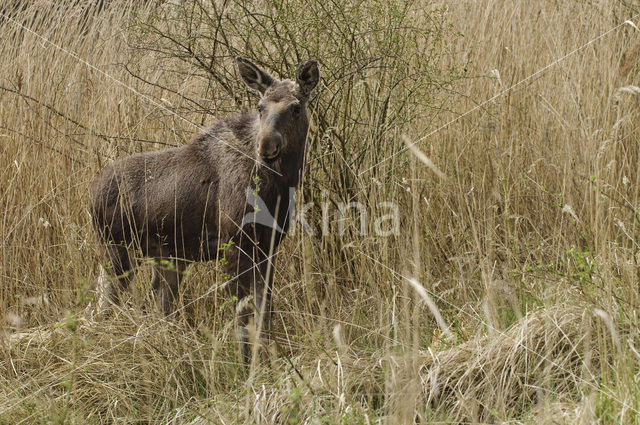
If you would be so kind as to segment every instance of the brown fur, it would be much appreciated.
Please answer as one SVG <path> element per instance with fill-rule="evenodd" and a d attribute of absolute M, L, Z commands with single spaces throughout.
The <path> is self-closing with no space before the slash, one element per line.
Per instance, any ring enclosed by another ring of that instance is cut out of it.
<path fill-rule="evenodd" d="M 270 292 L 268 286 L 271 276 L 267 276 L 268 257 L 277 247 L 283 235 L 269 227 L 252 223 L 240 228 L 244 216 L 254 208 L 247 203 L 246 188 L 256 190 L 281 228 L 287 229 L 289 188 L 297 186 L 302 168 L 308 124 L 307 103 L 309 94 L 319 79 L 316 61 L 310 61 L 300 65 L 296 81 L 278 81 L 246 59 L 238 57 L 238 67 L 246 84 L 262 93 L 260 104 L 261 114 L 244 112 L 220 121 L 194 137 L 190 143 L 182 147 L 130 156 L 107 167 L 92 187 L 92 219 L 111 264 L 111 273 L 117 277 L 117 288 L 104 279 L 99 285 L 99 310 L 117 301 L 119 292 L 128 285 L 136 265 L 132 252 L 158 260 L 154 268 L 153 287 L 166 314 L 170 313 L 180 279 L 188 262 L 213 260 L 220 257 L 223 244 L 233 241 L 232 248 L 225 253 L 226 259 L 225 271 L 231 275 L 240 274 L 232 285 L 239 300 L 252 293 L 255 305 L 266 307 L 262 315 L 268 317 Z M 246 328 L 253 311 L 246 304 L 238 313 L 238 327 L 241 340 L 246 343 L 248 339 Z M 172 267 L 159 267 L 162 262 L 171 261 Z"/>

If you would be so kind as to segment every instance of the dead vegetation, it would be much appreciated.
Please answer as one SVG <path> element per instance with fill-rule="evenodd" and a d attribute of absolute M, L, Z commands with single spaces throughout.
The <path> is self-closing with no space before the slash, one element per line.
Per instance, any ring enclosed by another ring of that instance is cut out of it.
<path fill-rule="evenodd" d="M 0 22 L 0 76 L 0 338 L 0 423 L 312 423 L 637 423 L 640 404 L 638 387 L 640 280 L 640 144 L 638 128 L 637 6 L 622 1 L 458 2 L 310 2 L 302 8 L 291 2 L 200 1 L 148 3 L 113 0 L 97 14 L 65 13 L 50 1 L 38 0 Z M 244 54 L 283 75 L 289 75 L 299 60 L 316 56 L 325 73 L 312 104 L 308 159 L 298 203 L 315 202 L 306 215 L 314 235 L 298 227 L 282 246 L 286 259 L 275 269 L 273 342 L 252 370 L 241 369 L 233 334 L 234 300 L 224 291 L 226 278 L 213 263 L 190 267 L 180 292 L 180 313 L 166 321 L 144 308 L 151 274 L 142 268 L 121 311 L 108 321 L 89 324 L 80 318 L 92 294 L 100 252 L 87 213 L 89 184 L 103 166 L 128 154 L 186 143 L 199 126 L 256 102 L 230 72 L 235 55 Z M 382 201 L 398 205 L 401 218 L 398 235 L 380 236 L 374 232 Z M 339 235 L 338 205 L 356 201 L 368 207 L 365 233 L 354 218 Z M 417 142 L 418 158 L 406 146 Z"/>

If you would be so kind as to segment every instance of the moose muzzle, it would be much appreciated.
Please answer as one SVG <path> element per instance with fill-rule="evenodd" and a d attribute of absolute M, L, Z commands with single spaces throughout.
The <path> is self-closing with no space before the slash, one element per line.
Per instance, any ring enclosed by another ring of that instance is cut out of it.
<path fill-rule="evenodd" d="M 279 132 L 272 130 L 261 131 L 259 137 L 258 152 L 261 158 L 266 161 L 270 162 L 275 160 L 279 155 L 281 151 L 283 143 L 283 137 Z"/>

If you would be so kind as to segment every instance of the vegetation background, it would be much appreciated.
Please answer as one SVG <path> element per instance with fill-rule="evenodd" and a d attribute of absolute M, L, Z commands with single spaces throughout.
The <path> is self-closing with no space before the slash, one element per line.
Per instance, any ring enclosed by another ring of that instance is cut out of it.
<path fill-rule="evenodd" d="M 640 338 L 638 310 L 640 306 L 640 115 L 638 3 L 619 0 L 460 1 L 340 0 L 216 0 L 87 2 L 36 0 L 3 4 L 0 27 L 0 423 L 360 424 L 377 423 L 637 423 L 640 417 Z M 234 111 L 255 106 L 257 99 L 240 82 L 232 59 L 239 54 L 250 57 L 283 78 L 291 76 L 300 60 L 318 58 L 324 76 L 312 103 L 306 170 L 298 201 L 316 203 L 307 219 L 317 231 L 314 236 L 300 230 L 287 239 L 276 267 L 273 345 L 249 371 L 242 368 L 233 335 L 234 304 L 214 263 L 193 265 L 181 290 L 181 313 L 168 321 L 148 309 L 150 273 L 140 272 L 122 311 L 109 321 L 89 323 L 82 319 L 102 257 L 87 214 L 90 183 L 106 164 L 129 154 L 185 144 L 199 128 Z M 341 237 L 336 230 L 338 202 L 367 204 L 370 218 L 379 216 L 375 205 L 390 201 L 400 206 L 401 230 L 396 236 L 376 236 L 371 218 L 363 235 L 355 216 Z M 405 135 L 447 176 L 441 178 L 404 147 Z M 329 232 L 321 232 L 322 204 L 331 216 Z"/>

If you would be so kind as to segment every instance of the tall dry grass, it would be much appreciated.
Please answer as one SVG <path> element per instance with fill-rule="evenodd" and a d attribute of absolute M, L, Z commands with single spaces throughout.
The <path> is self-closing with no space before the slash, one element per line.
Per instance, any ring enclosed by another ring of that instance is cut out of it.
<path fill-rule="evenodd" d="M 0 86 L 0 310 L 3 321 L 0 370 L 0 423 L 412 423 L 457 422 L 636 423 L 640 406 L 638 393 L 639 219 L 638 49 L 640 33 L 631 23 L 607 32 L 639 12 L 626 2 L 483 1 L 454 3 L 376 2 L 251 3 L 242 1 L 141 3 L 116 0 L 93 16 L 72 3 L 40 0 L 0 21 Z M 90 182 L 106 163 L 132 153 L 186 143 L 197 128 L 256 101 L 236 79 L 232 58 L 237 54 L 248 55 L 287 77 L 300 59 L 319 58 L 324 78 L 313 104 L 307 166 L 299 202 L 316 202 L 307 219 L 318 233 L 312 237 L 299 229 L 286 242 L 276 268 L 273 341 L 261 364 L 249 372 L 240 367 L 232 330 L 234 302 L 220 286 L 224 281 L 213 264 L 193 265 L 181 291 L 182 313 L 168 321 L 149 310 L 149 273 L 140 272 L 121 313 L 110 321 L 88 324 L 81 317 L 102 255 L 90 228 L 87 205 Z M 354 200 L 367 205 L 371 218 L 364 236 L 353 219 L 344 235 L 338 235 L 337 204 Z M 394 202 L 401 208 L 400 234 L 388 238 L 374 235 L 379 202 Z M 404 134 L 447 176 L 441 178 L 405 149 Z M 330 210 L 329 233 L 322 235 L 322 204 Z"/>

